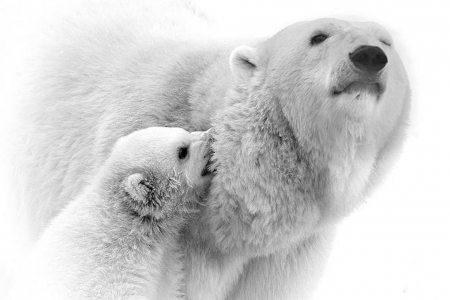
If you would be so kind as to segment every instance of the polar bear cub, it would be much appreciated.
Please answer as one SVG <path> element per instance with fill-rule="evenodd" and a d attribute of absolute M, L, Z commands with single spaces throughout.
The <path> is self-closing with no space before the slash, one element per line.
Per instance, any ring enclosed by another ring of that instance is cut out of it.
<path fill-rule="evenodd" d="M 207 171 L 210 155 L 209 132 L 197 132 L 191 133 L 179 128 L 152 127 L 134 132 L 118 140 L 109 157 L 89 187 L 74 201 L 69 204 L 48 227 L 38 242 L 23 276 L 19 278 L 13 298 L 73 299 L 183 299 L 182 285 L 182 252 L 178 248 L 179 233 L 187 217 L 206 193 L 212 175 Z"/>

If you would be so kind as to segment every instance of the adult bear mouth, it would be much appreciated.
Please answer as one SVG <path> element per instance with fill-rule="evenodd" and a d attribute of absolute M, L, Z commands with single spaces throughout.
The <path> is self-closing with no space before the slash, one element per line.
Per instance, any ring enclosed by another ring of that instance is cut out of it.
<path fill-rule="evenodd" d="M 366 93 L 375 95 L 378 97 L 383 93 L 384 89 L 383 85 L 379 82 L 370 82 L 354 81 L 352 82 L 351 82 L 347 85 L 340 87 L 334 87 L 332 92 L 333 96 L 338 96 L 342 94 L 356 94 L 356 96 L 358 96 L 363 93 Z"/>
<path fill-rule="evenodd" d="M 333 85 L 331 87 L 330 94 L 335 97 L 340 96 L 349 96 L 352 98 L 358 99 L 362 95 L 366 95 L 374 97 L 378 100 L 384 92 L 386 88 L 387 73 L 384 71 L 378 72 L 374 74 L 355 70 L 355 68 L 345 65 L 336 70 L 332 77 L 336 78 Z"/>
<path fill-rule="evenodd" d="M 337 97 L 342 95 L 346 95 L 350 96 L 355 99 L 359 99 L 361 95 L 367 95 L 372 96 L 379 100 L 381 96 L 384 92 L 386 88 L 383 77 L 378 76 L 375 78 L 371 78 L 367 76 L 351 76 L 354 78 L 347 78 L 338 83 L 337 85 L 332 88 L 331 93 L 332 96 Z"/>

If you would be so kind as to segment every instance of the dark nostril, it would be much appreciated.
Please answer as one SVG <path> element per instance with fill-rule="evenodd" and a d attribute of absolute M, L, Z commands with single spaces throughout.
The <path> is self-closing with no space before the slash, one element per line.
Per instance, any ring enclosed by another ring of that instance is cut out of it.
<path fill-rule="evenodd" d="M 384 68 L 388 61 L 387 57 L 383 51 L 383 50 L 378 47 L 372 46 L 365 46 L 367 45 L 358 47 L 354 52 L 349 54 L 350 59 L 357 68 L 364 71 L 371 72 L 379 72 Z"/>

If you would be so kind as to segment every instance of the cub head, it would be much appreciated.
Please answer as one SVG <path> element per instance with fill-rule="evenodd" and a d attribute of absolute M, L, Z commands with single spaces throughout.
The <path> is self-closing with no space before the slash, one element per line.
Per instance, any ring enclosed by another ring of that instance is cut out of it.
<path fill-rule="evenodd" d="M 109 179 L 118 183 L 120 189 L 124 191 L 126 201 L 135 214 L 141 217 L 150 217 L 155 220 L 160 220 L 172 215 L 186 208 L 186 204 L 201 197 L 206 191 L 212 176 L 207 168 L 211 152 L 209 145 L 209 132 L 196 132 L 190 133 L 180 128 L 152 127 L 134 132 L 118 140 L 113 150 L 107 165 L 110 172 Z"/>

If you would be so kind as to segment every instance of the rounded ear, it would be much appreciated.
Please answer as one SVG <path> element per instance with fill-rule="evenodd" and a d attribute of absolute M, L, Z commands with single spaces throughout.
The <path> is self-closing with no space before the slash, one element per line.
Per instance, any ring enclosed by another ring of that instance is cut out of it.
<path fill-rule="evenodd" d="M 124 188 L 130 197 L 130 203 L 132 208 L 141 216 L 155 214 L 173 197 L 176 197 L 178 192 L 180 191 L 180 182 L 174 177 L 164 177 L 155 173 L 144 175 L 140 173 L 136 173 L 127 177 L 124 181 Z"/>
<path fill-rule="evenodd" d="M 247 46 L 239 46 L 232 51 L 230 58 L 230 67 L 235 80 L 238 85 L 249 85 L 253 78 L 257 78 L 256 73 L 261 70 L 261 64 L 258 53 L 255 48 Z"/>
<path fill-rule="evenodd" d="M 148 198 L 154 196 L 151 186 L 149 186 L 148 181 L 143 174 L 137 173 L 131 175 L 126 179 L 124 183 L 125 187 L 125 191 L 129 194 L 131 198 L 135 201 L 143 204 L 153 200 Z"/>

